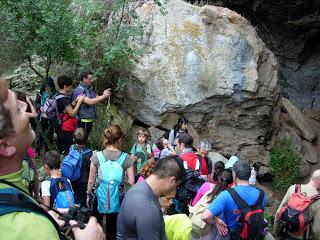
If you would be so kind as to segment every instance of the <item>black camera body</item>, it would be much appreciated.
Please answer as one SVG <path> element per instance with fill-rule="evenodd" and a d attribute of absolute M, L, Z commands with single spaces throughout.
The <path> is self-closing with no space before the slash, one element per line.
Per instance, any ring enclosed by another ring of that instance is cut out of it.
<path fill-rule="evenodd" d="M 81 229 L 83 229 L 85 228 L 85 224 L 87 224 L 91 215 L 91 210 L 87 208 L 81 206 L 77 204 L 75 204 L 71 206 L 70 207 L 67 214 L 64 217 L 67 223 L 71 220 L 75 220 L 79 225 Z"/>

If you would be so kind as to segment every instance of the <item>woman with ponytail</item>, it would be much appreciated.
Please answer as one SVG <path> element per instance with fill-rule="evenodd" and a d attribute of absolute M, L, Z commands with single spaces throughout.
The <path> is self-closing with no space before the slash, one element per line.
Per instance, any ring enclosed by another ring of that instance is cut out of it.
<path fill-rule="evenodd" d="M 121 147 L 124 135 L 123 130 L 117 125 L 108 127 L 104 130 L 103 137 L 105 148 L 101 151 L 97 152 L 91 157 L 91 161 L 87 192 L 88 196 L 87 203 L 89 203 L 94 184 L 97 190 L 98 208 L 100 214 L 104 214 L 106 218 L 106 229 L 107 233 L 106 236 L 108 240 L 116 239 L 116 231 L 117 233 L 116 225 L 120 199 L 119 198 L 119 194 L 117 199 L 113 199 L 112 197 L 117 195 L 112 191 L 115 179 L 123 179 L 122 183 L 126 183 L 132 186 L 134 183 L 134 173 L 133 164 L 134 160 L 130 156 L 130 155 L 121 151 Z M 105 199 L 107 195 L 111 199 Z M 110 181 L 110 176 L 113 176 Z M 100 192 L 105 193 L 100 195 Z"/>
<path fill-rule="evenodd" d="M 221 236 L 217 234 L 219 234 L 214 226 L 210 224 L 205 223 L 201 218 L 202 213 L 205 211 L 208 206 L 215 198 L 217 196 L 223 191 L 229 188 L 233 185 L 233 180 L 232 171 L 229 169 L 224 169 L 219 177 L 219 182 L 213 186 L 212 190 L 203 195 L 199 201 L 194 206 L 190 206 L 189 209 L 190 214 L 189 217 L 192 222 L 192 231 L 191 235 L 192 235 L 191 239 L 194 240 L 202 239 L 202 240 L 225 239 Z"/>

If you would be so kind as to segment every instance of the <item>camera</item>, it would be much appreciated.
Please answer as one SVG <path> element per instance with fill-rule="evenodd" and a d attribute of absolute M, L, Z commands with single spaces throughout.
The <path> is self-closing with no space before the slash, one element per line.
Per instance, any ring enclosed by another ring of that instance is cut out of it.
<path fill-rule="evenodd" d="M 67 214 L 63 217 L 67 224 L 70 220 L 74 220 L 78 222 L 80 228 L 83 229 L 85 228 L 85 224 L 87 224 L 91 215 L 91 210 L 87 208 L 81 206 L 77 204 L 75 204 L 71 206 L 70 207 Z"/>

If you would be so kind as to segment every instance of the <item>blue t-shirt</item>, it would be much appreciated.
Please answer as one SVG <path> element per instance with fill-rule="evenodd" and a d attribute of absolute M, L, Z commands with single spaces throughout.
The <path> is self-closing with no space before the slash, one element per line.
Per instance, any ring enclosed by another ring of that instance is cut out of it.
<path fill-rule="evenodd" d="M 208 209 L 214 216 L 218 216 L 223 213 L 223 218 L 225 218 L 221 220 L 226 220 L 226 224 L 228 225 L 229 229 L 236 229 L 237 225 L 237 219 L 240 215 L 240 209 L 231 196 L 228 191 L 224 190 L 226 191 L 221 192 L 208 207 Z M 249 206 L 253 205 L 257 202 L 259 195 L 259 190 L 254 187 L 250 186 L 245 186 L 239 185 L 234 188 L 240 196 Z M 266 201 L 266 195 L 264 197 L 262 205 L 264 208 Z"/>

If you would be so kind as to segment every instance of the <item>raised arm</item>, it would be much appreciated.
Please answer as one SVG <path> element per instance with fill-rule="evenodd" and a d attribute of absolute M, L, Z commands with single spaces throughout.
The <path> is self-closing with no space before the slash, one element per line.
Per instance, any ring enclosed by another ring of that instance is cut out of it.
<path fill-rule="evenodd" d="M 84 101 L 82 101 L 86 104 L 90 105 L 94 105 L 98 103 L 103 101 L 111 95 L 111 90 L 110 88 L 106 90 L 105 90 L 101 96 L 97 96 L 94 98 L 85 97 Z"/>

